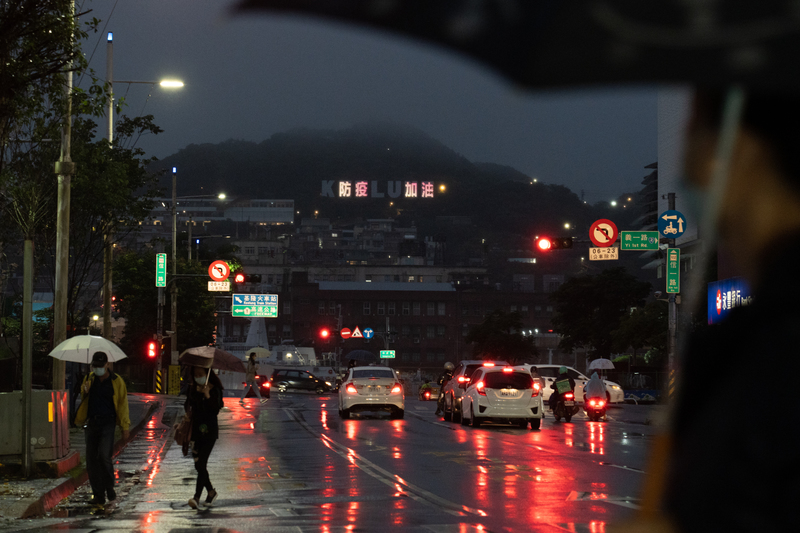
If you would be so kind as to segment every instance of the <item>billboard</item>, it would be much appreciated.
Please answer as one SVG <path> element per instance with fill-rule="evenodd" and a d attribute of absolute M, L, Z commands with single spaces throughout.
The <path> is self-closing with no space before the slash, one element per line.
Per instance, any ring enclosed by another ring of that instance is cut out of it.
<path fill-rule="evenodd" d="M 402 198 L 433 198 L 435 189 L 434 181 L 391 181 L 381 182 L 374 180 L 370 181 L 364 180 L 324 180 L 322 182 L 321 197 L 356 198 Z"/>
<path fill-rule="evenodd" d="M 750 305 L 753 301 L 752 293 L 745 279 L 740 277 L 737 277 L 708 283 L 707 301 L 708 317 L 708 324 L 717 324 L 722 322 L 734 308 Z"/>

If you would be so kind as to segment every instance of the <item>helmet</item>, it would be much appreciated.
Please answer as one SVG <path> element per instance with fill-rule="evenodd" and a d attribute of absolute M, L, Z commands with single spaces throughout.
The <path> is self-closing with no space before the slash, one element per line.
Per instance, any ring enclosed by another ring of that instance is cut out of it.
<path fill-rule="evenodd" d="M 446 362 L 444 366 L 444 369 L 448 371 L 453 371 L 454 369 L 454 364 L 450 362 Z"/>
<path fill-rule="evenodd" d="M 559 374 L 566 374 L 567 372 L 567 367 L 565 366 L 561 366 L 559 369 Z"/>

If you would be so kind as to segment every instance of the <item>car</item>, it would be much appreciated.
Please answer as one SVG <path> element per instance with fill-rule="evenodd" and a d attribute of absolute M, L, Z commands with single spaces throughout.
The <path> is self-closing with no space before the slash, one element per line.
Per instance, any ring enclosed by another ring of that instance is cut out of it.
<path fill-rule="evenodd" d="M 530 372 L 518 367 L 506 366 L 487 367 L 479 367 L 473 374 L 461 399 L 461 424 L 478 427 L 484 422 L 499 422 L 516 424 L 526 430 L 529 423 L 532 429 L 540 429 L 544 406 L 540 384 L 532 379 Z"/>
<path fill-rule="evenodd" d="M 444 419 L 458 422 L 461 417 L 461 398 L 467 386 L 474 371 L 484 366 L 508 366 L 508 363 L 504 361 L 468 360 L 461 360 L 454 370 L 452 378 L 443 386 L 444 402 Z"/>
<path fill-rule="evenodd" d="M 260 390 L 261 398 L 270 398 L 271 384 L 270 380 L 266 376 L 262 375 L 255 375 L 256 383 Z M 251 385 L 245 397 L 249 398 L 252 397 L 256 397 L 256 395 L 253 387 Z M 242 387 L 246 386 L 246 382 L 242 382 Z"/>
<path fill-rule="evenodd" d="M 397 372 L 389 367 L 379 366 L 359 366 L 349 369 L 339 389 L 338 400 L 339 414 L 344 419 L 349 419 L 352 413 L 363 411 L 388 411 L 392 419 L 402 419 L 404 415 L 404 391 Z"/>
<path fill-rule="evenodd" d="M 539 373 L 542 377 L 544 382 L 543 400 L 547 402 L 552 392 L 550 385 L 555 381 L 558 376 L 558 371 L 562 365 L 551 365 L 547 364 L 539 365 L 531 365 L 527 364 L 518 366 L 530 371 L 531 366 L 536 366 Z M 589 378 L 580 372 L 571 367 L 566 366 L 568 375 L 574 379 L 576 383 L 575 392 L 575 401 L 583 402 L 583 389 Z M 606 387 L 607 395 L 609 403 L 624 403 L 624 392 L 622 388 L 619 384 L 608 380 L 604 380 Z"/>
<path fill-rule="evenodd" d="M 270 379 L 273 388 L 279 392 L 285 392 L 290 389 L 315 391 L 318 394 L 322 394 L 330 390 L 331 386 L 325 381 L 318 378 L 308 371 L 296 369 L 275 369 Z"/>

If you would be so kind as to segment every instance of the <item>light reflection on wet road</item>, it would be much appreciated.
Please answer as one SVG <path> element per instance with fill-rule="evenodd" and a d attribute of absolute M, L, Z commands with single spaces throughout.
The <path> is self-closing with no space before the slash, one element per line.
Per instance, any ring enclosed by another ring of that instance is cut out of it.
<path fill-rule="evenodd" d="M 195 475 L 191 460 L 182 456 L 179 446 L 166 446 L 166 429 L 155 422 L 121 457 L 120 470 L 136 473 L 121 476 L 123 498 L 103 517 L 45 518 L 25 524 L 40 530 L 127 528 L 142 531 L 169 531 L 174 529 L 223 527 L 236 531 L 470 531 L 604 531 L 607 523 L 631 516 L 643 478 L 646 448 L 652 428 L 613 420 L 624 408 L 611 410 L 609 422 L 590 422 L 579 415 L 570 423 L 557 423 L 547 417 L 540 430 L 488 425 L 478 429 L 445 422 L 433 416 L 434 403 L 408 399 L 405 420 L 391 420 L 383 416 L 340 419 L 334 395 L 275 394 L 264 407 L 250 401 L 243 409 L 235 399 L 226 399 L 227 409 L 220 414 L 221 436 L 208 463 L 211 479 L 220 496 L 214 509 L 194 512 L 185 504 L 193 492 Z"/>

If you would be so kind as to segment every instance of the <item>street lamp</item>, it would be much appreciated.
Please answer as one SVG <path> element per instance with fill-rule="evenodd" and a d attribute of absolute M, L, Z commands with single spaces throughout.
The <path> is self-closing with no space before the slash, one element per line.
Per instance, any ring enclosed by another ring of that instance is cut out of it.
<path fill-rule="evenodd" d="M 92 319 L 94 323 L 93 329 L 96 329 L 96 323 L 99 318 L 99 315 L 95 314 L 92 317 Z"/>

